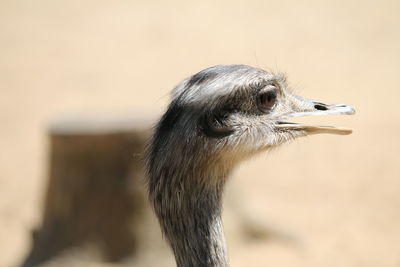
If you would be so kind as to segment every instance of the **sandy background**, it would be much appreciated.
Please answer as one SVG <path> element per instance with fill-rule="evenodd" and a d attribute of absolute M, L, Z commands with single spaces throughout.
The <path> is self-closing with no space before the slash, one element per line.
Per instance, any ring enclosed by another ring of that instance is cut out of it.
<path fill-rule="evenodd" d="M 182 79 L 206 67 L 218 64 L 241 63 L 287 72 L 290 82 L 300 94 L 320 101 L 349 103 L 357 108 L 357 116 L 312 118 L 311 122 L 354 127 L 355 131 L 350 137 L 323 135 L 302 139 L 241 166 L 232 179 L 227 192 L 227 210 L 241 207 L 242 212 L 291 236 L 296 241 L 246 241 L 235 237 L 228 211 L 226 223 L 232 266 L 386 266 L 400 266 L 400 111 L 398 102 L 400 97 L 400 1 L 205 1 L 49 1 L 13 1 L 1 0 L 0 6 L 0 266 L 15 266 L 29 250 L 29 231 L 39 222 L 47 169 L 47 131 L 50 120 L 68 114 L 133 114 L 139 112 L 159 116 L 167 104 L 169 90 Z"/>

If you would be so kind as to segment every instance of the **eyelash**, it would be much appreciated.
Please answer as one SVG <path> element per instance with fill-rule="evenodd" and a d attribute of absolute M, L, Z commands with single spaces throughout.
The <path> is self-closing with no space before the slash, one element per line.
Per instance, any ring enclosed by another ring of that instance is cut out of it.
<path fill-rule="evenodd" d="M 264 88 L 265 86 L 266 88 L 267 83 L 266 85 L 265 81 L 257 81 L 259 82 L 255 82 L 254 85 L 253 83 L 251 87 L 257 90 L 260 90 Z"/>

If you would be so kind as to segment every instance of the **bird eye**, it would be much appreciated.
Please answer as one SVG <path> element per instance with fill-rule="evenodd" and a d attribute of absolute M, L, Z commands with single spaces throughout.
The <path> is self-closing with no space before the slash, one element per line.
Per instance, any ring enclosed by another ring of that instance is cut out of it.
<path fill-rule="evenodd" d="M 277 91 L 275 90 L 268 90 L 270 91 L 261 92 L 258 96 L 258 105 L 260 110 L 264 112 L 271 110 L 275 105 L 276 104 L 277 96 Z"/>

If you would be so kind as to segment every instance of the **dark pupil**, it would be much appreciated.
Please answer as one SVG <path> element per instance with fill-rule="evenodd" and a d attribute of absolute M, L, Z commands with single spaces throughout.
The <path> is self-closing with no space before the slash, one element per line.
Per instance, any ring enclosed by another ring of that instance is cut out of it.
<path fill-rule="evenodd" d="M 273 107 L 276 101 L 277 95 L 275 91 L 268 91 L 270 92 L 266 92 L 262 94 L 261 93 L 260 100 L 260 104 L 261 104 L 263 108 L 269 109 Z"/>

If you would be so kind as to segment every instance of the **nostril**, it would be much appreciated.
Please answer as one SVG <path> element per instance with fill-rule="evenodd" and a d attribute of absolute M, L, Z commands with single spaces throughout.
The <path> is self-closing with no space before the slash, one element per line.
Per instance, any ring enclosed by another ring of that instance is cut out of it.
<path fill-rule="evenodd" d="M 317 105 L 314 105 L 314 108 L 318 110 L 327 110 L 329 109 L 325 106 L 319 104 L 315 104 Z"/>

